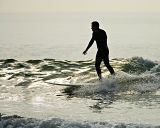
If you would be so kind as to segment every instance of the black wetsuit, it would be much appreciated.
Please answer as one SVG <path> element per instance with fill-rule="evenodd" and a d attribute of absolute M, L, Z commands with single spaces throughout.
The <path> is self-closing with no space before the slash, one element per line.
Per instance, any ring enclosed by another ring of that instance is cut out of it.
<path fill-rule="evenodd" d="M 97 51 L 95 64 L 96 70 L 98 75 L 101 75 L 101 72 L 100 65 L 103 59 L 105 65 L 108 69 L 111 74 L 114 74 L 114 70 L 113 69 L 109 63 L 109 50 L 107 44 L 107 36 L 105 31 L 101 29 L 100 28 L 97 32 L 93 32 L 92 37 L 89 43 L 89 46 L 91 46 L 95 40 L 96 42 L 98 51 Z"/>

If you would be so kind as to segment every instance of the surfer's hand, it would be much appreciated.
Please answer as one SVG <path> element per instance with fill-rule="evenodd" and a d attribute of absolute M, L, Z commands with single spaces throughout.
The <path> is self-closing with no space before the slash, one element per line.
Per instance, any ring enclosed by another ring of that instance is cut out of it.
<path fill-rule="evenodd" d="M 85 56 L 87 53 L 86 49 L 83 53 Z"/>

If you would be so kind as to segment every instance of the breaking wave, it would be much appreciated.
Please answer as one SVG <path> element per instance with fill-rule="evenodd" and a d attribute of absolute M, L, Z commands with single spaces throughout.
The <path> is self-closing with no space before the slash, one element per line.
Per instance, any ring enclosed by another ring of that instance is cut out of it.
<path fill-rule="evenodd" d="M 0 128 L 136 128 L 158 128 L 159 126 L 150 125 L 144 124 L 134 124 L 116 123 L 98 122 L 83 122 L 69 121 L 56 118 L 54 118 L 47 120 L 41 120 L 30 118 L 24 118 L 19 116 L 13 115 L 14 116 L 10 116 L 2 117 L 2 120 L 0 122 Z"/>
<path fill-rule="evenodd" d="M 103 84 L 101 91 L 105 88 L 110 88 L 106 85 L 113 85 L 117 87 L 113 90 L 124 91 L 135 91 L 139 92 L 150 91 L 155 91 L 160 88 L 160 66 L 159 62 L 155 62 L 148 60 L 144 59 L 141 57 L 134 57 L 130 59 L 114 59 L 110 61 L 111 65 L 113 66 L 116 72 L 116 76 L 110 76 L 109 73 L 104 65 L 102 65 L 102 70 L 104 79 L 102 83 L 97 83 L 97 77 L 95 70 L 94 62 L 93 60 L 81 61 L 71 61 L 63 60 L 65 61 L 60 61 L 53 59 L 35 60 L 21 61 L 13 60 L 15 59 L 0 60 L 0 86 L 27 86 L 25 87 L 31 86 L 38 82 L 45 82 L 47 81 L 55 83 L 73 84 L 82 83 L 80 84 L 89 83 L 96 83 L 96 87 Z"/>

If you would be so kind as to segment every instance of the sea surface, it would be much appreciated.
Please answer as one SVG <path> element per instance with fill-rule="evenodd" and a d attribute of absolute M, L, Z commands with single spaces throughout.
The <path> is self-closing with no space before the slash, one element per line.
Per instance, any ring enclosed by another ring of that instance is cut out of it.
<path fill-rule="evenodd" d="M 94 59 L 96 50 L 96 46 L 95 43 L 86 56 L 83 56 L 82 53 L 86 47 L 92 35 L 91 26 L 91 22 L 97 20 L 100 24 L 100 28 L 104 29 L 107 33 L 108 37 L 108 44 L 110 51 L 110 58 L 130 58 L 136 56 L 138 56 L 153 60 L 160 60 L 160 53 L 159 55 L 160 48 L 160 40 L 159 36 L 160 30 L 160 13 L 0 13 L 0 48 L 1 52 L 0 57 L 2 59 L 6 59 L 11 58 L 20 60 L 39 59 L 50 58 L 64 60 L 81 60 Z"/>
<path fill-rule="evenodd" d="M 0 128 L 136 128 L 160 128 L 160 122 L 160 42 L 159 34 L 160 32 L 160 16 L 156 13 L 66 13 L 5 13 L 1 13 L 0 16 L 0 90 Z M 96 52 L 96 47 L 95 43 L 86 56 L 81 55 L 91 37 L 92 33 L 90 27 L 90 22 L 94 20 L 100 21 L 101 28 L 107 31 L 108 39 L 108 44 L 110 51 L 110 63 L 115 70 L 116 74 L 112 77 L 102 62 L 101 66 L 103 75 L 102 81 L 99 81 L 95 71 L 94 60 Z"/>

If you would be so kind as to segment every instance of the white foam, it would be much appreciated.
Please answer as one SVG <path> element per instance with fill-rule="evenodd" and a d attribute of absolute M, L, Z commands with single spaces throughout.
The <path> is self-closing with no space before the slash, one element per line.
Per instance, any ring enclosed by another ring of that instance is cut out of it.
<path fill-rule="evenodd" d="M 90 84 L 85 85 L 78 90 L 75 91 L 75 94 L 78 95 L 82 96 L 93 95 L 96 93 L 102 93 L 106 92 L 105 93 L 113 91 L 117 90 L 116 89 L 116 79 L 111 79 L 113 78 L 107 79 L 102 78 L 104 79 L 100 82 L 94 84 L 88 85 Z"/>

